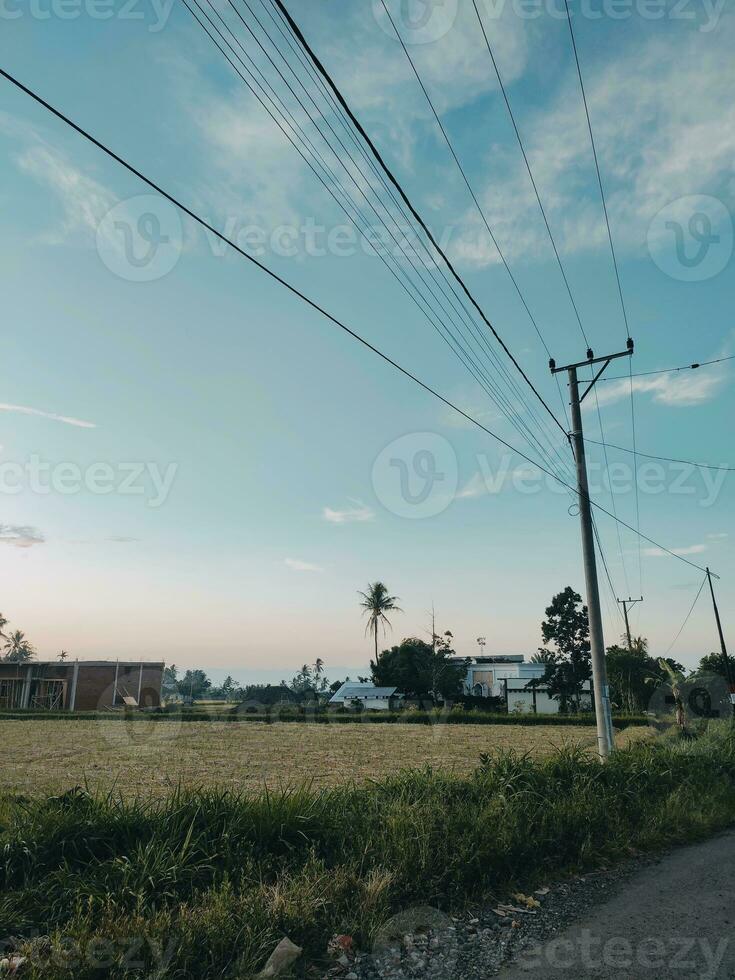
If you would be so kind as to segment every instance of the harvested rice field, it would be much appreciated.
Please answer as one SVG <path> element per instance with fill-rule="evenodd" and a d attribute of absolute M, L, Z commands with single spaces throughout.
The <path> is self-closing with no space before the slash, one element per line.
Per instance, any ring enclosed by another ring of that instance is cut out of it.
<path fill-rule="evenodd" d="M 509 748 L 542 756 L 569 742 L 594 749 L 595 729 L 590 727 L 492 725 L 338 724 L 180 722 L 176 721 L 44 720 L 0 720 L 0 794 L 46 795 L 59 793 L 82 784 L 92 791 L 113 789 L 123 795 L 161 795 L 180 785 L 191 788 L 214 786 L 246 791 L 312 782 L 315 787 L 353 780 L 361 782 L 403 769 L 429 766 L 464 774 L 478 765 L 480 753 Z M 622 745 L 646 733 L 646 729 L 631 728 L 617 736 Z"/>

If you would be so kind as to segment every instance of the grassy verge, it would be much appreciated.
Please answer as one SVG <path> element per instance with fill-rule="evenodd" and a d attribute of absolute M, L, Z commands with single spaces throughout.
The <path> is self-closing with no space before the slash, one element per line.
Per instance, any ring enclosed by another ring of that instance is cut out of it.
<path fill-rule="evenodd" d="M 706 835 L 731 823 L 735 817 L 735 735 L 730 725 L 718 724 L 694 742 L 657 741 L 617 752 L 604 768 L 582 751 L 571 747 L 541 761 L 506 753 L 489 758 L 469 777 L 462 778 L 430 772 L 407 772 L 374 784 L 313 792 L 308 789 L 247 797 L 209 790 L 148 802 L 88 796 L 77 792 L 46 800 L 7 800 L 0 808 L 0 934 L 38 939 L 20 948 L 31 957 L 25 975 L 36 978 L 159 977 L 166 978 L 251 977 L 261 968 L 268 953 L 284 934 L 306 949 L 304 964 L 319 958 L 333 932 L 350 933 L 364 947 L 389 915 L 416 905 L 457 906 L 470 899 L 514 885 L 526 887 L 563 870 Z"/>
<path fill-rule="evenodd" d="M 268 711 L 242 712 L 235 706 L 226 710 L 201 708 L 169 710 L 163 709 L 153 712 L 104 712 L 32 711 L 0 711 L 0 720 L 31 721 L 65 720 L 70 722 L 95 720 L 137 722 L 172 722 L 259 723 L 275 724 L 282 722 L 329 724 L 453 724 L 458 725 L 595 726 L 595 717 L 593 713 L 571 714 L 535 714 L 499 713 L 474 710 L 389 711 L 340 712 L 324 708 L 276 707 Z M 649 721 L 647 715 L 615 715 L 612 723 L 620 731 L 633 726 L 646 726 Z"/>

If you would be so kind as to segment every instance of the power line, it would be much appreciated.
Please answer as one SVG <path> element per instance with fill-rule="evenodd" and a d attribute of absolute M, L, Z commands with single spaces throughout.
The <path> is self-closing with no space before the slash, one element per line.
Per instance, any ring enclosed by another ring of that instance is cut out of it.
<path fill-rule="evenodd" d="M 478 8 L 476 0 L 472 0 L 475 11 L 495 72 L 519 145 L 524 161 L 547 231 L 567 292 L 586 346 L 590 346 L 578 309 L 551 230 L 530 165 L 507 93 L 495 59 L 494 53 Z"/>
<path fill-rule="evenodd" d="M 579 497 L 579 491 L 508 442 L 390 357 L 277 273 L 270 269 L 178 199 L 140 171 L 111 149 L 4 69 L 0 67 L 0 75 L 132 174 L 225 244 L 229 245 L 240 255 L 351 337 L 410 380 L 521 458 L 534 465 Z M 664 552 L 688 565 L 701 571 L 705 569 L 681 555 L 677 554 L 639 531 L 639 536 Z M 615 516 L 590 498 L 590 505 L 615 520 Z M 630 530 L 635 529 L 617 517 L 619 523 Z"/>
<path fill-rule="evenodd" d="M 365 230 L 345 206 L 344 202 L 337 197 L 335 190 L 316 169 L 304 151 L 294 140 L 283 124 L 283 115 L 280 120 L 273 114 L 278 112 L 275 102 L 292 122 L 285 124 L 298 131 L 333 182 L 342 192 L 363 221 L 367 222 L 359 207 L 352 201 L 334 173 L 291 113 L 283 104 L 269 83 L 263 78 L 262 82 L 269 94 L 270 108 L 254 87 L 256 83 L 253 72 L 257 70 L 246 50 L 234 34 L 211 2 L 207 0 L 214 13 L 236 43 L 250 64 L 250 69 L 208 14 L 203 10 L 198 0 L 193 0 L 195 5 L 221 40 L 230 50 L 248 74 L 250 82 L 241 72 L 213 34 L 194 11 L 187 0 L 183 0 L 186 7 L 251 92 L 266 110 L 335 200 L 373 249 L 402 287 L 425 315 L 480 385 L 497 404 L 509 420 L 528 441 L 530 445 L 534 445 L 552 468 L 557 465 L 545 447 L 529 428 L 508 397 L 497 388 L 471 352 L 457 350 L 456 344 L 461 344 L 446 323 L 441 323 L 437 326 L 437 315 L 409 278 L 409 285 L 416 291 L 416 295 L 407 288 L 403 279 L 400 265 L 396 262 L 400 275 L 389 265 L 384 255 L 378 251 Z M 507 369 L 500 361 L 475 323 L 468 315 L 463 305 L 460 312 L 466 316 L 472 330 L 476 333 L 479 340 L 522 403 L 524 404 L 544 436 L 551 443 L 551 451 L 556 454 L 558 460 L 563 468 L 569 465 L 561 455 L 544 429 L 539 418 L 525 402 L 523 396 L 516 383 L 507 373 Z M 427 267 L 417 268 L 401 242 L 388 227 L 387 229 L 392 239 L 408 259 L 412 266 L 454 325 L 458 326 L 451 313 L 424 278 L 422 273 Z M 379 220 L 378 212 L 368 199 L 332 146 L 330 148 L 367 203 L 372 208 Z M 436 264 L 431 254 L 424 244 L 430 262 L 429 273 L 435 277 Z M 258 41 L 262 50 L 273 64 L 273 59 Z M 450 282 L 450 286 L 461 305 L 461 299 Z M 440 283 L 440 289 L 445 297 L 452 303 L 443 287 Z M 311 116 L 296 96 L 301 107 L 313 122 Z M 383 202 L 380 202 L 387 214 L 395 221 Z M 323 131 L 316 125 L 319 135 L 326 140 Z M 468 356 L 474 363 L 474 367 L 466 362 Z M 418 254 L 410 241 L 411 248 L 418 259 Z M 451 341 L 445 335 L 443 330 L 449 333 Z M 342 148 L 347 152 L 344 143 L 340 142 Z M 293 88 L 289 85 L 289 89 L 294 96 Z M 349 157 L 353 163 L 355 158 Z M 391 256 L 395 262 L 395 256 Z"/>
<path fill-rule="evenodd" d="M 632 376 L 632 357 L 629 361 L 630 383 L 630 395 L 633 461 L 636 522 L 636 527 L 640 529 L 640 497 L 638 481 L 637 439 L 635 409 L 634 386 Z M 639 594 L 643 595 L 642 551 L 641 544 L 641 539 L 639 535 L 638 543 Z"/>
<path fill-rule="evenodd" d="M 649 454 L 636 449 L 635 454 L 642 457 L 659 461 L 677 463 L 689 465 L 699 468 L 717 470 L 725 472 L 735 472 L 735 467 L 721 465 L 702 463 L 692 461 Z M 614 444 L 608 442 L 604 443 L 597 440 L 591 439 L 585 437 L 585 442 L 597 445 L 601 445 L 624 452 L 633 454 L 634 450 Z"/>
<path fill-rule="evenodd" d="M 696 362 L 688 365 L 672 368 L 632 374 L 632 378 L 645 377 L 698 369 L 702 367 L 709 366 L 735 359 L 735 355 L 729 355 L 712 360 L 701 362 Z M 604 381 L 628 380 L 629 375 L 619 376 L 603 377 L 599 380 Z"/>
<path fill-rule="evenodd" d="M 423 219 L 413 206 L 400 183 L 385 162 L 382 156 L 362 125 L 351 110 L 331 76 L 309 44 L 305 37 L 281 0 L 274 1 L 293 33 L 331 89 L 352 123 L 365 141 L 388 178 L 394 186 L 431 243 L 445 263 L 463 291 L 505 352 L 555 423 L 566 435 L 566 431 L 526 373 L 520 365 L 482 309 Z"/>
<path fill-rule="evenodd" d="M 549 358 L 553 357 L 551 351 L 533 315 L 492 229 L 484 210 L 478 199 L 443 123 L 393 18 L 385 0 L 381 0 L 382 5 L 405 55 L 430 108 L 447 146 L 489 235 L 492 242 L 499 255 L 518 296 Z M 569 427 L 569 420 L 558 376 L 555 376 L 561 403 Z"/>
<path fill-rule="evenodd" d="M 694 600 L 679 630 L 664 654 L 664 658 L 666 658 L 677 642 L 688 622 L 699 599 L 708 576 L 706 575 L 701 584 Z"/>
<path fill-rule="evenodd" d="M 630 331 L 621 283 L 618 265 L 611 230 L 597 153 L 586 95 L 571 17 L 569 9 L 568 0 L 564 0 L 571 41 L 584 107 L 598 182 L 611 253 L 627 337 L 630 338 Z"/>

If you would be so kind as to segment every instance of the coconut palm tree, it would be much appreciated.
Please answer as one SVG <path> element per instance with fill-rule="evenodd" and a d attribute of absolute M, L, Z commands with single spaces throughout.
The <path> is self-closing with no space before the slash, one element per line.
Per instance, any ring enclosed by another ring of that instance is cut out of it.
<path fill-rule="evenodd" d="M 8 623 L 8 620 L 0 612 L 0 637 L 5 638 L 7 637 L 4 631 L 5 627 Z"/>
<path fill-rule="evenodd" d="M 323 674 L 324 670 L 324 661 L 318 657 L 315 662 L 313 666 L 314 673 L 317 679 Z"/>
<path fill-rule="evenodd" d="M 379 582 L 369 583 L 365 592 L 357 592 L 361 598 L 360 605 L 363 609 L 363 614 L 368 617 L 365 634 L 372 633 L 374 638 L 376 663 L 378 658 L 378 627 L 382 626 L 384 633 L 391 624 L 385 613 L 393 611 L 398 612 L 404 611 L 395 603 L 399 597 L 389 595 L 388 590 L 384 583 Z"/>
<path fill-rule="evenodd" d="M 7 662 L 14 662 L 21 663 L 26 662 L 32 659 L 35 653 L 34 648 L 26 638 L 23 631 L 17 630 L 9 634 L 4 645 L 5 655 L 4 660 Z"/>
<path fill-rule="evenodd" d="M 666 684 L 670 687 L 676 710 L 676 723 L 682 734 L 686 734 L 686 718 L 684 704 L 684 695 L 683 688 L 686 678 L 682 672 L 674 668 L 664 658 L 658 658 L 658 665 L 663 674 L 663 678 L 648 678 L 650 682 L 656 684 Z"/>

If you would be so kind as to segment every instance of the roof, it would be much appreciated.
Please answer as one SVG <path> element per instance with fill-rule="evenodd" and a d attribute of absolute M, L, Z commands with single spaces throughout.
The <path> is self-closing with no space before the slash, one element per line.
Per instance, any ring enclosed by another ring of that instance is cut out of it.
<path fill-rule="evenodd" d="M 345 682 L 330 699 L 330 703 L 340 703 L 347 699 L 387 698 L 395 695 L 397 691 L 397 687 L 377 687 L 370 683 L 349 682 Z"/>

